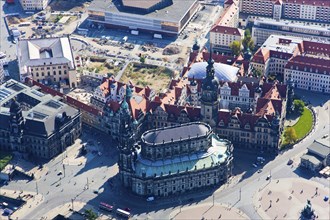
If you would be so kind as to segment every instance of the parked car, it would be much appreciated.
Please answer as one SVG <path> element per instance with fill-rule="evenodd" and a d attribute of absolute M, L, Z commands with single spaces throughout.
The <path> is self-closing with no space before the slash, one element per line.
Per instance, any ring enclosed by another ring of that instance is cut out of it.
<path fill-rule="evenodd" d="M 150 196 L 152 197 L 148 197 L 147 200 L 149 202 L 154 201 L 154 197 Z"/>
<path fill-rule="evenodd" d="M 289 159 L 287 163 L 287 165 L 292 165 L 293 164 L 293 160 L 291 159 Z"/>
<path fill-rule="evenodd" d="M 270 180 L 271 176 L 272 175 L 268 175 L 266 178 L 266 180 Z"/>

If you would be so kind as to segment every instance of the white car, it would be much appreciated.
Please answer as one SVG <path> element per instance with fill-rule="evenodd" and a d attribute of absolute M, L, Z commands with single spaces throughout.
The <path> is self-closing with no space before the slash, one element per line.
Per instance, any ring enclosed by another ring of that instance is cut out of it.
<path fill-rule="evenodd" d="M 148 197 L 147 200 L 149 202 L 154 201 L 154 197 Z"/>

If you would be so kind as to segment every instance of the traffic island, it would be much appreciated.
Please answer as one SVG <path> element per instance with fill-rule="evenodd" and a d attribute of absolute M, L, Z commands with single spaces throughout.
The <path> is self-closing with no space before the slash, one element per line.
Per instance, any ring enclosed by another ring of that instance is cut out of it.
<path fill-rule="evenodd" d="M 329 191 L 329 187 L 326 187 L 316 182 L 299 178 L 289 178 L 285 179 L 274 179 L 267 185 L 255 194 L 253 200 L 255 209 L 262 219 L 300 219 L 301 211 L 306 204 L 306 200 L 310 200 L 313 205 L 314 212 L 319 219 L 328 219 L 330 211 L 329 201 L 325 201 L 324 197 L 328 195 Z"/>

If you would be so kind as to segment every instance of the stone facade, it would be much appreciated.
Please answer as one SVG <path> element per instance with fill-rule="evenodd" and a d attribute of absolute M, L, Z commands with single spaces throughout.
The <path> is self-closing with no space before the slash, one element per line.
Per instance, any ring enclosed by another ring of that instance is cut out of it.
<path fill-rule="evenodd" d="M 133 146 L 126 146 L 121 148 L 119 163 L 120 176 L 124 186 L 130 189 L 133 193 L 143 196 L 168 196 L 174 194 L 181 194 L 185 192 L 208 187 L 214 187 L 226 182 L 232 174 L 232 153 L 233 149 L 232 144 L 228 141 L 217 137 L 212 131 L 211 127 L 204 123 L 196 122 L 176 126 L 146 131 L 142 136 L 139 143 Z"/>
<path fill-rule="evenodd" d="M 65 150 L 68 146 L 72 145 L 77 138 L 81 135 L 81 115 L 79 111 L 61 102 L 50 95 L 46 95 L 36 90 L 26 86 L 13 80 L 10 80 L 0 87 L 0 91 L 7 92 L 1 99 L 1 111 L 0 118 L 1 122 L 0 129 L 0 150 L 9 151 L 18 151 L 35 157 L 48 159 L 52 158 Z"/>

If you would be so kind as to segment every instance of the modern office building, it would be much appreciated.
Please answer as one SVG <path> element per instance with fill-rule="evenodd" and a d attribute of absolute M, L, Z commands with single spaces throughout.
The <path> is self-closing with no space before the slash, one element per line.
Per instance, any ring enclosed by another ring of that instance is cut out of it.
<path fill-rule="evenodd" d="M 277 35 L 298 37 L 302 38 L 306 40 L 313 40 L 321 42 L 330 43 L 330 31 L 329 26 L 308 24 L 305 22 L 299 23 L 294 21 L 280 20 L 280 21 L 268 18 L 257 18 L 254 22 L 252 29 L 252 36 L 254 43 L 260 45 L 264 43 L 269 36 L 273 34 Z"/>
<path fill-rule="evenodd" d="M 102 24 L 106 27 L 110 27 L 123 28 L 133 30 L 139 30 L 147 32 L 171 35 L 178 35 L 186 25 L 191 18 L 199 9 L 199 4 L 197 0 L 184 0 L 186 1 L 178 0 L 142 0 L 138 1 L 132 0 L 94 0 L 88 8 L 88 20 L 98 24 Z"/>
<path fill-rule="evenodd" d="M 64 87 L 76 87 L 79 82 L 76 72 L 76 68 L 72 51 L 71 44 L 69 37 L 56 37 L 52 38 L 28 39 L 19 39 L 17 46 L 17 55 L 21 82 L 25 82 L 25 78 L 30 78 L 46 85 L 56 85 L 57 88 Z"/>
<path fill-rule="evenodd" d="M 10 80 L 0 86 L 0 150 L 7 151 L 18 151 L 34 157 L 48 159 L 52 158 L 65 150 L 68 146 L 72 145 L 77 138 L 81 135 L 81 115 L 79 111 L 59 101 L 59 97 L 54 97 L 48 94 L 41 93 L 37 87 L 29 87 L 21 83 L 14 80 Z"/>
<path fill-rule="evenodd" d="M 35 10 L 42 10 L 46 9 L 46 8 L 51 1 L 52 0 L 20 0 L 20 3 L 23 9 L 24 10 L 28 10 L 26 11 L 30 10 L 32 11 Z"/>
<path fill-rule="evenodd" d="M 123 185 L 131 190 L 135 194 L 143 196 L 156 196 L 161 197 L 176 194 L 182 194 L 188 191 L 216 186 L 225 183 L 232 174 L 233 161 L 233 147 L 229 140 L 221 139 L 213 133 L 211 127 L 205 123 L 197 122 L 185 124 L 146 131 L 141 137 L 139 144 L 131 146 L 125 146 L 121 149 L 119 163 L 119 173 Z"/>
<path fill-rule="evenodd" d="M 330 4 L 328 0 L 240 0 L 240 11 L 247 14 L 264 16 L 271 17 L 275 19 L 282 19 L 280 18 L 319 22 L 328 23 L 330 22 Z"/>

